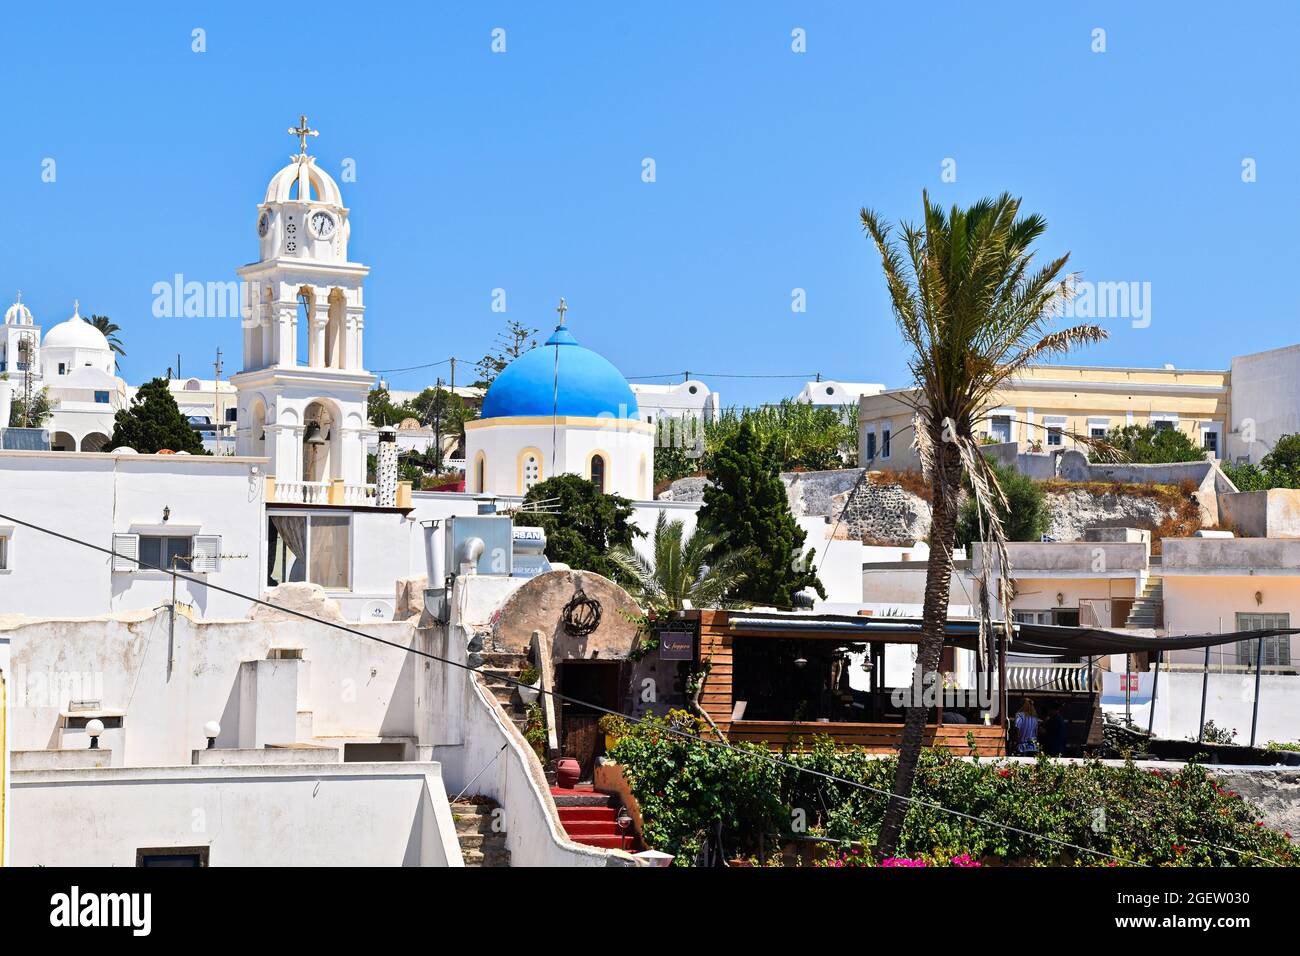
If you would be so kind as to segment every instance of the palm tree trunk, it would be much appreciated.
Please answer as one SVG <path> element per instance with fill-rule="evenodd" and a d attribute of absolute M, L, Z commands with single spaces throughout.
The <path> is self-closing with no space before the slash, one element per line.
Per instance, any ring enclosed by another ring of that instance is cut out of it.
<path fill-rule="evenodd" d="M 918 693 L 927 688 L 926 677 L 933 674 L 933 688 L 942 690 L 938 673 L 948 615 L 960 481 L 960 462 L 956 448 L 949 443 L 936 443 L 943 463 L 936 462 L 930 544 L 924 600 L 922 635 L 913 678 L 911 706 L 906 708 L 898 765 L 891 797 L 883 818 L 876 846 L 877 857 L 884 858 L 895 854 L 908 806 L 906 798 L 910 796 L 923 743 L 928 711 Z"/>

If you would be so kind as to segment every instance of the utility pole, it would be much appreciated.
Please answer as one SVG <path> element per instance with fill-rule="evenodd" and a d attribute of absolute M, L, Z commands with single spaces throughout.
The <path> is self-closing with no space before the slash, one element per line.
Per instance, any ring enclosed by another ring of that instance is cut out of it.
<path fill-rule="evenodd" d="M 456 358 L 452 357 L 450 360 L 450 389 L 453 394 L 455 390 L 455 382 Z"/>
<path fill-rule="evenodd" d="M 440 474 L 442 470 L 441 425 L 442 406 L 443 401 L 442 392 L 442 381 L 439 376 L 436 381 L 432 413 L 434 419 L 435 439 L 435 474 Z"/>
<path fill-rule="evenodd" d="M 222 446 L 223 429 L 224 425 L 221 414 L 220 397 L 220 378 L 223 370 L 222 357 L 222 349 L 217 347 L 214 365 L 214 401 L 215 433 L 217 449 L 217 454 L 221 454 Z"/>

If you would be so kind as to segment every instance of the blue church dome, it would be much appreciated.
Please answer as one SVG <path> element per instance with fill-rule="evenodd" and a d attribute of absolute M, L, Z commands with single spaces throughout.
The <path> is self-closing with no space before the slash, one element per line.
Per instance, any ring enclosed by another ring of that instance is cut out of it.
<path fill-rule="evenodd" d="M 560 416 L 593 417 L 604 415 L 632 419 L 640 418 L 637 402 L 626 380 L 614 365 L 597 353 L 579 345 L 568 329 L 560 325 L 543 346 L 532 349 L 510 363 L 496 378 L 484 397 L 480 417 L 484 419 L 523 416 Z"/>

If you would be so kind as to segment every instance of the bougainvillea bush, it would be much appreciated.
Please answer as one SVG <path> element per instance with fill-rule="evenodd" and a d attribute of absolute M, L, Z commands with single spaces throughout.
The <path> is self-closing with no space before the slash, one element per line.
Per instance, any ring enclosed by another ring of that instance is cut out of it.
<path fill-rule="evenodd" d="M 1056 762 L 1041 756 L 1034 764 L 963 758 L 945 750 L 925 751 L 896 858 L 952 866 L 959 859 L 988 864 L 1217 866 L 1300 865 L 1300 855 L 1288 836 L 1265 826 L 1256 807 L 1223 787 L 1199 764 L 1155 772 L 1135 766 Z M 720 837 L 725 851 L 745 856 L 792 838 L 816 836 L 837 842 L 831 861 L 874 842 L 894 775 L 896 759 L 871 755 L 859 749 L 837 749 L 829 738 L 819 738 L 810 749 L 776 752 L 779 764 L 763 758 L 771 752 L 755 744 L 736 744 L 726 749 L 671 732 L 675 729 L 707 738 L 710 730 L 689 713 L 673 712 L 669 717 L 634 726 L 612 749 L 642 809 L 645 842 L 689 865 L 707 839 Z M 855 865 L 861 853 L 839 865 Z"/>

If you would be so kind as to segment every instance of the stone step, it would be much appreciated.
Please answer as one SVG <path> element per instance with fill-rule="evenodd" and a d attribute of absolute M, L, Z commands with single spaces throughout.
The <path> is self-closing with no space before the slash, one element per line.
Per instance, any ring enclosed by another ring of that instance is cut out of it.
<path fill-rule="evenodd" d="M 608 835 L 578 835 L 570 834 L 570 838 L 576 843 L 607 849 L 630 849 L 634 843 L 634 838 L 630 833 L 626 836 Z"/>
<path fill-rule="evenodd" d="M 560 819 L 567 826 L 570 822 L 577 823 L 598 823 L 611 824 L 617 817 L 617 811 L 614 807 L 606 806 L 560 806 Z"/>
<path fill-rule="evenodd" d="M 522 668 L 513 668 L 486 667 L 480 668 L 479 672 L 489 683 L 496 682 L 510 684 L 511 681 L 517 682 L 522 671 Z"/>
<path fill-rule="evenodd" d="M 568 791 L 553 792 L 552 795 L 557 808 L 576 807 L 609 807 L 610 797 L 603 793 L 587 793 Z"/>
<path fill-rule="evenodd" d="M 503 849 L 499 850 L 484 851 L 475 849 L 471 849 L 462 851 L 462 856 L 466 867 L 510 867 L 509 851 Z"/>
<path fill-rule="evenodd" d="M 478 662 L 471 665 L 497 668 L 522 668 L 526 662 L 526 656 L 522 654 L 499 652 L 479 652 L 470 656 Z"/>

